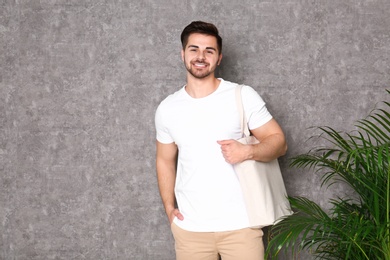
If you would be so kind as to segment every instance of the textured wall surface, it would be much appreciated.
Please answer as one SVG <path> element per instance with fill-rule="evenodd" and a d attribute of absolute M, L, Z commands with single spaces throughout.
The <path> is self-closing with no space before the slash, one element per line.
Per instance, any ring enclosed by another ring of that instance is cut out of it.
<path fill-rule="evenodd" d="M 269 109 L 282 126 L 288 138 L 289 153 L 280 160 L 288 192 L 292 195 L 307 196 L 326 206 L 326 197 L 343 191 L 343 187 L 336 186 L 328 190 L 319 189 L 319 178 L 312 173 L 288 168 L 286 159 L 311 148 L 312 143 L 305 141 L 312 135 L 311 126 L 328 125 L 341 130 L 352 130 L 354 121 L 366 116 L 376 103 L 386 98 L 385 90 L 390 84 L 390 2 L 386 0 L 253 0 L 241 1 L 169 0 L 165 1 L 143 0 L 1 0 L 0 5 L 0 259 L 112 259 L 167 260 L 174 259 L 173 241 L 157 188 L 155 173 L 155 148 L 154 111 L 161 100 L 184 84 L 186 75 L 180 57 L 180 32 L 192 20 L 206 20 L 218 25 L 224 40 L 224 57 L 218 75 L 228 80 L 252 85 L 267 102 Z M 299 259 L 312 259 L 306 252 Z"/>

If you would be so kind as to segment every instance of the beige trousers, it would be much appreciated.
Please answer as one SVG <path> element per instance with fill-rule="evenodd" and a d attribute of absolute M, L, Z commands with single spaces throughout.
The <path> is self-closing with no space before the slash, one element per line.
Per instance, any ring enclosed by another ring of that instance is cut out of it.
<path fill-rule="evenodd" d="M 223 232 L 192 232 L 181 229 L 174 222 L 171 226 L 172 232 L 175 240 L 176 260 L 218 260 L 220 255 L 222 260 L 263 260 L 264 258 L 263 231 L 259 228 L 247 228 L 239 230 Z"/>

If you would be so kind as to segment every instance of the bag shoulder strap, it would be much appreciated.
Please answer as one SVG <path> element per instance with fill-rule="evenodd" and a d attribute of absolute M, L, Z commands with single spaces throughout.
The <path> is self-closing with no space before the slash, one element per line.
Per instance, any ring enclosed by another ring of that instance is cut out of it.
<path fill-rule="evenodd" d="M 250 132 L 248 126 L 243 105 L 241 93 L 241 88 L 242 90 L 243 85 L 238 85 L 236 88 L 236 102 L 238 110 L 240 115 L 241 133 L 242 133 L 244 137 L 246 137 L 250 136 Z"/>

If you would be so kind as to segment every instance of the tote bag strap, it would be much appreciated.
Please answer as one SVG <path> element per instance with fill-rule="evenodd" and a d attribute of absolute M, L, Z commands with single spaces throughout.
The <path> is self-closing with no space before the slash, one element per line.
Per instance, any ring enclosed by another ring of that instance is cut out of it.
<path fill-rule="evenodd" d="M 244 137 L 246 137 L 250 136 L 250 132 L 248 126 L 243 105 L 241 93 L 241 88 L 242 90 L 243 85 L 238 85 L 236 88 L 236 102 L 240 117 L 241 132 Z"/>

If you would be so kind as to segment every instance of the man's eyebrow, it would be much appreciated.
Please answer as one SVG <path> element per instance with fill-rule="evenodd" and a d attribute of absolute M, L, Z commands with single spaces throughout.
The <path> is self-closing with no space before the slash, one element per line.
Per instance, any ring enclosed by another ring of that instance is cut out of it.
<path fill-rule="evenodd" d="M 190 45 L 186 48 L 199 48 L 199 46 L 195 45 Z M 216 48 L 212 47 L 206 47 L 206 49 L 217 51 Z"/>
<path fill-rule="evenodd" d="M 206 47 L 206 49 L 210 49 L 216 51 L 218 51 L 213 47 Z"/>
<path fill-rule="evenodd" d="M 194 45 L 190 45 L 186 48 L 199 48 L 199 46 Z"/>

